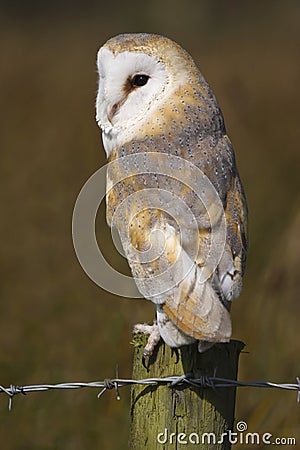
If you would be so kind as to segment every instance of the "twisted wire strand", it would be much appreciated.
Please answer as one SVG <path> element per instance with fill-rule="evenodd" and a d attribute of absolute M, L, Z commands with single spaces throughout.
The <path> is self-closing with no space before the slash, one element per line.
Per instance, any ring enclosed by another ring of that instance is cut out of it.
<path fill-rule="evenodd" d="M 0 393 L 6 394 L 9 398 L 8 410 L 11 411 L 13 397 L 19 394 L 25 395 L 32 392 L 38 392 L 51 390 L 91 388 L 101 389 L 97 397 L 100 398 L 106 390 L 115 389 L 116 395 L 116 399 L 120 400 L 119 388 L 134 385 L 169 385 L 170 388 L 184 387 L 209 388 L 216 389 L 221 388 L 244 387 L 271 388 L 298 391 L 297 401 L 300 402 L 300 378 L 296 377 L 297 383 L 278 383 L 262 381 L 256 382 L 245 382 L 224 378 L 203 376 L 194 379 L 193 374 L 185 374 L 180 376 L 176 375 L 162 378 L 148 378 L 139 380 L 131 379 L 124 379 L 120 378 L 106 379 L 102 381 L 86 382 L 78 382 L 51 384 L 17 386 L 11 385 L 7 387 L 0 385 Z"/>

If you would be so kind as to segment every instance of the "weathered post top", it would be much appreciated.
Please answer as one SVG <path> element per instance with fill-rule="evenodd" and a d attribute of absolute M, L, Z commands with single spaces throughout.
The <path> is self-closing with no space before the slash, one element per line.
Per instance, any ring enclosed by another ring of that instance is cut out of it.
<path fill-rule="evenodd" d="M 131 429 L 130 450 L 182 449 L 195 449 L 195 443 L 200 450 L 230 450 L 230 444 L 226 432 L 233 429 L 236 391 L 234 387 L 213 389 L 213 388 L 184 387 L 172 388 L 166 385 L 150 386 L 133 385 L 131 392 Z M 147 337 L 138 335 L 132 340 L 135 346 L 133 366 L 133 379 L 140 379 L 158 377 L 162 378 L 175 375 L 192 374 L 195 379 L 203 376 L 224 378 L 236 380 L 239 355 L 244 346 L 243 342 L 233 340 L 226 344 L 217 344 L 204 353 L 199 353 L 196 345 L 184 346 L 178 350 L 178 358 L 167 345 L 161 342 L 151 359 L 148 371 L 142 366 L 142 355 Z"/>

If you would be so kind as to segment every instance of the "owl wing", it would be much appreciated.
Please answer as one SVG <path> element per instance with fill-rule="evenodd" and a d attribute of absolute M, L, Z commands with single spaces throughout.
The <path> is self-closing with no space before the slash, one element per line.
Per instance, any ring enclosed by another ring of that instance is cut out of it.
<path fill-rule="evenodd" d="M 244 192 L 238 174 L 232 177 L 232 182 L 226 198 L 225 207 L 225 213 L 227 229 L 227 237 L 222 257 L 216 271 L 204 284 L 201 280 L 200 265 L 195 263 L 195 267 L 166 300 L 162 308 L 173 323 L 186 334 L 196 339 L 212 342 L 225 342 L 229 340 L 231 335 L 230 306 L 230 301 L 239 295 L 242 287 L 242 277 L 244 272 L 247 247 L 247 207 Z M 184 258 L 189 256 L 183 252 Z"/>
<path fill-rule="evenodd" d="M 169 296 L 162 308 L 174 324 L 185 333 L 197 339 L 215 342 L 228 341 L 231 335 L 231 324 L 229 312 L 230 308 L 230 302 L 240 294 L 242 286 L 242 277 L 245 270 L 246 254 L 248 245 L 247 230 L 247 204 L 242 184 L 236 168 L 233 152 L 230 142 L 226 140 L 229 144 L 229 153 L 230 159 L 228 163 L 230 175 L 227 186 L 216 185 L 224 208 L 226 223 L 226 241 L 221 259 L 215 272 L 207 282 L 203 284 L 200 280 L 200 271 L 201 263 L 197 262 L 195 270 L 190 273 L 177 289 L 173 296 Z M 205 234 L 208 230 L 199 230 L 199 239 Z M 215 160 L 213 166 L 218 167 Z"/>
<path fill-rule="evenodd" d="M 246 258 L 246 254 L 248 246 L 247 227 L 247 204 L 243 188 L 237 171 L 231 181 L 226 200 L 225 211 L 227 234 L 226 243 L 223 256 L 218 267 L 218 279 L 222 293 L 226 300 L 228 302 L 239 296 L 242 286 L 242 278 L 245 271 Z"/>

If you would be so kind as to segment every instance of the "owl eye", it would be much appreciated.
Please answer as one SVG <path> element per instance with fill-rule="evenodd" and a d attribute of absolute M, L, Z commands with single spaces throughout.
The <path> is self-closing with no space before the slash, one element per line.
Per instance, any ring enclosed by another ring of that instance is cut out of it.
<path fill-rule="evenodd" d="M 140 87 L 146 85 L 150 77 L 148 75 L 142 74 L 137 74 L 132 78 L 131 83 L 132 87 Z"/>

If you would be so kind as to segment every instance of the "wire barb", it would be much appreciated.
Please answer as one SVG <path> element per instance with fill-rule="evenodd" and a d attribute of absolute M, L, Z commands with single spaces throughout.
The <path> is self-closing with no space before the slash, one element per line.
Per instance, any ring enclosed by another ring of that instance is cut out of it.
<path fill-rule="evenodd" d="M 104 379 L 103 383 L 104 387 L 103 388 L 99 393 L 97 397 L 100 398 L 104 392 L 108 389 L 111 389 L 115 387 L 115 383 L 110 379 Z"/>
<path fill-rule="evenodd" d="M 6 394 L 9 398 L 8 408 L 10 412 L 13 405 L 13 397 L 19 394 L 25 395 L 31 392 L 44 391 L 56 389 L 102 388 L 96 397 L 100 398 L 106 390 L 115 389 L 116 399 L 120 400 L 119 388 L 134 385 L 168 385 L 172 390 L 180 387 L 187 388 L 191 387 L 201 389 L 212 389 L 217 390 L 220 388 L 246 387 L 267 388 L 273 388 L 297 391 L 297 400 L 300 404 L 300 378 L 296 377 L 297 383 L 284 383 L 262 382 L 245 382 L 224 378 L 216 377 L 216 371 L 212 377 L 202 375 L 196 379 L 192 373 L 177 375 L 161 378 L 150 378 L 138 380 L 132 379 L 120 379 L 118 373 L 118 367 L 116 367 L 116 378 L 112 379 L 107 378 L 102 381 L 91 382 L 67 383 L 37 385 L 17 386 L 11 385 L 7 389 L 0 384 L 0 393 Z"/>

